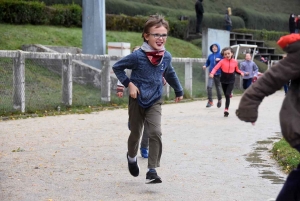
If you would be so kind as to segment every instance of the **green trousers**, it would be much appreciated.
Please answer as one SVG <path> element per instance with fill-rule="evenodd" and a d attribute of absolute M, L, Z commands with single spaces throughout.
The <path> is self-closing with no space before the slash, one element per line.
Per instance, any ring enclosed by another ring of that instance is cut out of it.
<path fill-rule="evenodd" d="M 149 145 L 148 164 L 148 168 L 155 168 L 160 166 L 160 160 L 162 152 L 162 145 L 161 134 L 162 136 L 161 127 L 161 108 L 162 100 L 160 100 L 155 103 L 150 107 L 145 109 L 141 107 L 138 103 L 137 99 L 130 98 L 129 99 L 129 115 L 130 129 L 131 131 L 128 140 L 128 155 L 131 157 L 136 157 L 139 147 L 139 142 L 141 137 L 144 124 L 148 124 L 144 127 L 148 130 L 147 132 L 149 135 Z"/>

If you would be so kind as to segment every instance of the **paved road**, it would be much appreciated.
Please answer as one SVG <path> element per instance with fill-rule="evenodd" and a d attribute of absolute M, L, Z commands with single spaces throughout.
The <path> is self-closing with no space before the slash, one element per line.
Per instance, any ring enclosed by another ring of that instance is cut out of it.
<path fill-rule="evenodd" d="M 147 165 L 147 160 L 138 156 L 138 161 L 141 168 L 140 176 L 136 178 L 132 177 L 127 170 L 126 151 L 126 143 L 129 132 L 127 128 L 127 110 L 121 109 L 90 114 L 59 116 L 0 122 L 0 201 L 68 201 L 81 200 L 86 201 L 115 200 L 183 200 L 220 201 L 265 201 L 276 196 L 281 188 L 286 175 L 280 171 L 275 162 L 270 157 L 268 150 L 272 145 L 263 142 L 276 141 L 280 130 L 278 116 L 280 106 L 285 94 L 281 92 L 277 93 L 265 99 L 259 110 L 259 118 L 255 126 L 239 121 L 234 113 L 241 97 L 233 97 L 231 101 L 230 114 L 228 118 L 223 118 L 223 110 L 216 107 L 205 108 L 206 101 L 197 101 L 185 103 L 163 105 L 163 152 L 161 166 L 157 170 L 163 181 L 163 184 L 151 185 L 144 184 Z M 271 172 L 273 176 L 263 176 L 267 172 Z M 19 148 L 19 152 L 11 152 Z M 259 166 L 260 161 L 263 165 Z"/>

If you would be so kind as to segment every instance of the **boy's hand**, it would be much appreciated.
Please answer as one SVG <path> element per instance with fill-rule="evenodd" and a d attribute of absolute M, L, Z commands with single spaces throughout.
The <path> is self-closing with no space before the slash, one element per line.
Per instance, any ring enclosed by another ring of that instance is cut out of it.
<path fill-rule="evenodd" d="M 212 78 L 215 76 L 213 74 L 209 74 L 209 77 Z"/>
<path fill-rule="evenodd" d="M 140 93 L 138 88 L 131 82 L 130 82 L 128 86 L 129 87 L 129 91 L 130 97 L 136 99 L 138 94 Z"/>
<path fill-rule="evenodd" d="M 241 73 L 241 76 L 244 77 L 244 73 Z"/>
<path fill-rule="evenodd" d="M 220 58 L 216 58 L 216 61 L 220 61 Z"/>
<path fill-rule="evenodd" d="M 163 85 L 167 85 L 165 84 L 167 83 L 164 77 L 163 78 Z"/>
<path fill-rule="evenodd" d="M 176 97 L 175 100 L 176 104 L 178 102 L 181 102 L 179 101 L 183 99 L 183 96 L 179 96 L 181 97 Z"/>
<path fill-rule="evenodd" d="M 204 69 L 202 70 L 206 70 L 206 66 L 201 67 Z"/>
<path fill-rule="evenodd" d="M 120 98 L 124 97 L 123 96 L 123 92 L 117 92 L 117 96 Z"/>

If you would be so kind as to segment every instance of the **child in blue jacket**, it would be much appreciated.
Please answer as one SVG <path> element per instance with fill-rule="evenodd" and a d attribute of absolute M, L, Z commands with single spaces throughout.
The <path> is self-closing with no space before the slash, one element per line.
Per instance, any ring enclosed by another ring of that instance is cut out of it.
<path fill-rule="evenodd" d="M 212 91 L 213 84 L 215 84 L 217 95 L 218 100 L 217 107 L 220 108 L 221 106 L 222 101 L 221 86 L 220 79 L 221 73 L 221 69 L 219 69 L 216 73 L 213 78 L 209 77 L 208 80 L 207 88 L 208 102 L 206 106 L 206 107 L 210 107 L 213 106 Z M 219 44 L 215 43 L 210 46 L 210 51 L 212 52 L 208 57 L 206 63 L 203 67 L 204 70 L 209 67 L 209 73 L 210 73 L 217 63 L 223 58 L 220 52 L 220 48 Z"/>
<path fill-rule="evenodd" d="M 144 123 L 148 123 L 149 143 L 148 168 L 146 176 L 146 184 L 161 183 L 161 178 L 157 175 L 156 168 L 160 166 L 160 160 L 162 152 L 161 110 L 163 87 L 163 76 L 169 84 L 174 90 L 176 98 L 174 102 L 179 102 L 183 97 L 183 90 L 172 64 L 172 57 L 170 53 L 165 50 L 165 45 L 169 28 L 168 22 L 160 15 L 155 15 L 149 17 L 144 26 L 142 35 L 144 42 L 141 48 L 123 58 L 114 64 L 113 70 L 117 77 L 124 86 L 129 88 L 129 109 L 130 134 L 128 140 L 128 151 L 126 155 L 130 174 L 136 178 L 139 174 L 139 167 L 137 161 L 137 156 L 139 141 L 142 134 Z M 126 76 L 125 69 L 132 69 L 131 78 Z"/>

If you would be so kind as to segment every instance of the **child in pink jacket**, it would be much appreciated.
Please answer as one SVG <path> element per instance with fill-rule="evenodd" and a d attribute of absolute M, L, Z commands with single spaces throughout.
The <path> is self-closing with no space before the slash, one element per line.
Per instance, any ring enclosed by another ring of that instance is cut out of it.
<path fill-rule="evenodd" d="M 244 76 L 243 72 L 239 71 L 238 64 L 237 60 L 233 59 L 233 52 L 232 48 L 228 47 L 225 48 L 223 48 L 221 53 L 223 57 L 223 58 L 213 69 L 210 74 L 210 77 L 213 78 L 218 69 L 221 68 L 221 76 L 220 81 L 222 85 L 223 92 L 226 99 L 225 104 L 224 116 L 228 118 L 229 113 L 228 110 L 230 103 L 230 96 L 232 92 L 234 86 L 235 78 L 235 73 L 237 73 L 243 76 Z"/>

